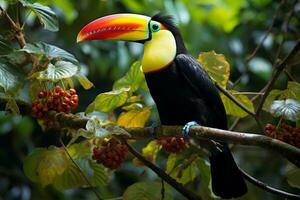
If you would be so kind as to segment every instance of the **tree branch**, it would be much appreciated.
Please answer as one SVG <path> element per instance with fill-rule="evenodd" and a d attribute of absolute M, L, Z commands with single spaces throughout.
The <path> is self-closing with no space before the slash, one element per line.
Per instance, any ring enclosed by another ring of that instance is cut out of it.
<path fill-rule="evenodd" d="M 244 105 L 240 102 L 229 92 L 217 83 L 215 83 L 215 85 L 219 91 L 220 91 L 231 100 L 237 105 L 244 111 L 247 113 L 252 116 L 255 116 L 255 113 L 250 110 Z"/>
<path fill-rule="evenodd" d="M 248 174 L 243 170 L 240 168 L 239 168 L 244 178 L 248 181 L 254 185 L 255 185 L 265 190 L 270 192 L 271 193 L 281 196 L 285 198 L 292 199 L 300 199 L 300 195 L 298 195 L 286 192 L 272 187 L 267 185 L 267 184 L 260 181 L 254 178 Z"/>
<path fill-rule="evenodd" d="M 294 57 L 298 52 L 300 49 L 300 40 L 298 40 L 296 44 L 289 54 L 288 54 L 282 62 L 277 66 L 273 75 L 270 80 L 267 84 L 265 92 L 260 101 L 256 110 L 256 116 L 259 116 L 262 109 L 264 103 L 267 97 L 271 91 L 273 87 L 274 84 L 278 78 L 281 73 L 287 65 L 291 62 Z"/>
<path fill-rule="evenodd" d="M 237 132 L 219 129 L 201 126 L 193 126 L 190 130 L 190 137 L 202 138 L 231 143 L 244 145 L 257 146 L 274 151 L 278 153 L 292 161 L 295 165 L 300 166 L 300 149 L 281 141 L 267 136 L 251 133 Z M 72 114 L 58 113 L 51 111 L 48 115 L 50 119 L 57 121 L 61 127 L 69 127 L 77 129 L 80 128 L 85 128 L 88 119 L 77 116 Z M 171 136 L 182 137 L 182 126 L 162 126 L 155 129 L 156 135 L 159 137 L 164 137 Z M 139 139 L 148 138 L 151 134 L 152 128 L 123 128 L 132 136 L 122 136 L 123 138 L 130 139 Z"/>
<path fill-rule="evenodd" d="M 160 177 L 169 184 L 173 187 L 184 196 L 188 199 L 191 200 L 201 200 L 201 197 L 200 197 L 193 193 L 195 192 L 190 191 L 183 186 L 183 185 L 179 183 L 174 179 L 167 174 L 162 170 L 151 162 L 149 161 L 137 151 L 130 145 L 128 144 L 126 140 L 123 140 L 124 143 L 127 144 L 129 151 L 144 164 L 157 174 Z"/>

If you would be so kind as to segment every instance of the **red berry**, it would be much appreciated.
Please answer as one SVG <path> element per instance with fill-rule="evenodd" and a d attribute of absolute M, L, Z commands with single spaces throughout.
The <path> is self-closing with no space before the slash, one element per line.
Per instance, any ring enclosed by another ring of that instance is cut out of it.
<path fill-rule="evenodd" d="M 179 153 L 183 151 L 186 147 L 186 140 L 185 142 L 184 138 L 170 137 L 166 137 L 168 138 L 164 138 L 157 140 L 158 144 L 160 144 L 164 150 L 170 153 Z"/>
<path fill-rule="evenodd" d="M 126 145 L 121 143 L 120 141 L 115 138 L 110 138 L 112 139 L 102 141 L 102 142 L 100 146 L 93 149 L 93 153 L 92 158 L 94 161 L 95 159 L 97 163 L 102 164 L 106 167 L 112 169 L 116 169 L 120 167 L 122 163 L 127 157 L 128 153 L 128 149 Z"/>

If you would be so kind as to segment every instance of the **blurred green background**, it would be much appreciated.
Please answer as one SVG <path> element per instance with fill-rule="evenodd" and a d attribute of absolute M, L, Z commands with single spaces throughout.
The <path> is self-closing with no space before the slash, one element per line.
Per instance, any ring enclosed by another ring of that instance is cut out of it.
<path fill-rule="evenodd" d="M 199 52 L 214 50 L 225 55 L 231 66 L 231 81 L 234 82 L 239 79 L 236 89 L 240 91 L 259 91 L 267 82 L 271 75 L 272 65 L 277 54 L 279 59 L 284 58 L 300 35 L 300 4 L 295 1 L 284 1 L 278 11 L 279 1 L 265 0 L 127 0 L 87 0 L 83 1 L 69 0 L 39 0 L 42 4 L 51 6 L 59 18 L 60 28 L 59 32 L 49 32 L 43 29 L 33 17 L 29 16 L 25 29 L 27 42 L 42 41 L 56 45 L 74 54 L 81 63 L 82 71 L 94 84 L 96 88 L 86 91 L 78 87 L 80 102 L 79 111 L 83 111 L 99 92 L 110 91 L 113 81 L 123 76 L 134 61 L 140 59 L 142 54 L 142 45 L 133 43 L 102 41 L 96 41 L 77 44 L 76 39 L 77 34 L 82 27 L 92 20 L 109 14 L 129 12 L 142 14 L 151 16 L 159 12 L 173 16 L 179 28 L 189 52 L 197 58 Z M 55 133 L 51 132 L 44 133 L 32 117 L 9 116 L 0 111 L 0 199 L 11 200 L 59 199 L 63 200 L 74 199 L 95 199 L 94 194 L 88 189 L 75 189 L 62 192 L 56 191 L 50 187 L 44 188 L 29 181 L 22 173 L 22 160 L 35 147 L 45 147 L 56 143 Z M 289 166 L 286 160 L 276 154 L 259 148 L 238 146 L 233 149 L 239 166 L 255 177 L 275 187 L 299 193 L 300 191 L 292 188 L 288 185 L 285 176 Z M 107 196 L 121 196 L 123 191 L 130 185 L 138 180 L 154 179 L 156 177 L 149 171 L 142 175 L 143 169 L 136 169 L 129 161 L 121 169 L 116 172 L 108 188 L 102 189 L 101 193 Z M 249 184 L 249 193 L 240 199 L 282 199 Z M 259 132 L 252 118 L 245 118 L 235 130 L 241 130 Z M 273 27 L 259 50 L 251 60 L 246 59 L 253 51 L 262 39 L 272 23 Z M 287 80 L 285 76 L 281 76 L 276 87 L 285 89 Z M 284 22 L 293 8 L 294 10 L 288 27 L 285 27 Z M 0 32 L 6 31 L 7 24 L 0 21 Z M 295 78 L 299 77 L 299 70 L 294 67 L 291 72 Z M 8 1 L 0 0 L 1 7 L 6 8 Z M 271 122 L 270 117 L 265 113 L 264 122 Z M 11 7 L 7 11 L 13 15 L 15 7 Z M 282 51 L 276 52 L 283 39 Z M 22 18 L 26 17 L 26 13 L 21 9 Z M 178 199 L 185 199 L 181 196 L 176 194 Z M 273 22 L 276 11 L 278 15 Z"/>

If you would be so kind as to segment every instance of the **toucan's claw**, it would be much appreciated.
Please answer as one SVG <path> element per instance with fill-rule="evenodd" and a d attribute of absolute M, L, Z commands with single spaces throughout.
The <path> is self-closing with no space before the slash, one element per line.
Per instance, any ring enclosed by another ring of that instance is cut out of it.
<path fill-rule="evenodd" d="M 186 123 L 182 130 L 182 134 L 184 138 L 188 138 L 189 136 L 189 132 L 191 127 L 200 125 L 195 121 L 190 121 L 192 122 L 188 122 L 187 125 Z"/>

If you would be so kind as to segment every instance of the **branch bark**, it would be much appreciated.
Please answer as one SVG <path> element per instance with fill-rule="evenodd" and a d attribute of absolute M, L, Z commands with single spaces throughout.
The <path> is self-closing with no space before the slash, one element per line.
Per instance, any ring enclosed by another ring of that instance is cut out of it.
<path fill-rule="evenodd" d="M 295 165 L 300 166 L 300 149 L 279 140 L 271 138 L 267 136 L 251 133 L 238 132 L 219 129 L 201 126 L 193 126 L 190 130 L 190 137 L 209 139 L 219 141 L 230 143 L 253 146 L 257 146 L 274 151 L 293 162 Z M 51 111 L 48 115 L 50 119 L 57 121 L 61 127 L 69 127 L 77 129 L 80 128 L 85 128 L 88 119 L 80 117 L 72 114 L 58 113 Z M 155 129 L 156 136 L 161 137 L 174 136 L 178 137 L 182 137 L 182 126 L 162 126 Z M 121 136 L 127 139 L 137 139 L 150 138 L 153 128 L 123 128 L 132 136 Z"/>
<path fill-rule="evenodd" d="M 127 144 L 129 151 L 144 164 L 157 174 L 160 177 L 169 184 L 173 187 L 184 196 L 188 199 L 191 200 L 201 200 L 201 197 L 193 193 L 195 192 L 190 191 L 181 184 L 171 177 L 158 167 L 151 162 L 149 161 L 137 151 L 130 145 L 128 144 L 126 140 L 123 140 L 125 144 Z"/>

